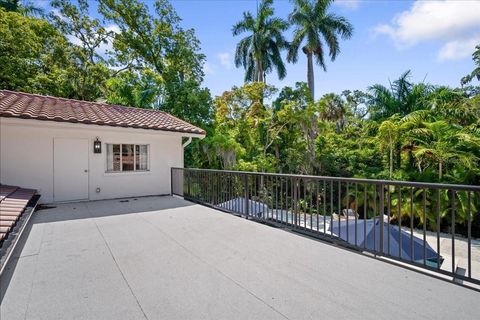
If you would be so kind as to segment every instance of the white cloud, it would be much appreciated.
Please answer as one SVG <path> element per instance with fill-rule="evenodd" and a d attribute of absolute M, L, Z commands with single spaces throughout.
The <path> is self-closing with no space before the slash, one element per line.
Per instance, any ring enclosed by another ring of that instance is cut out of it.
<path fill-rule="evenodd" d="M 207 62 L 205 62 L 203 66 L 203 72 L 207 75 L 211 75 L 215 74 L 215 71 L 212 65 L 211 65 Z"/>
<path fill-rule="evenodd" d="M 225 68 L 229 70 L 232 69 L 233 65 L 232 57 L 231 53 L 227 52 L 223 52 L 225 53 L 219 53 L 217 56 L 221 65 L 225 67 Z"/>
<path fill-rule="evenodd" d="M 457 0 L 425 1 L 416 0 L 410 9 L 402 12 L 393 18 L 392 23 L 379 25 L 374 30 L 376 34 L 382 34 L 390 36 L 395 43 L 400 48 L 405 48 L 416 44 L 423 41 L 440 41 L 444 44 L 439 53 L 439 60 L 453 59 L 457 59 L 464 56 L 466 48 L 471 46 L 472 41 L 478 40 L 478 32 L 480 29 L 480 1 L 461 1 Z"/>
<path fill-rule="evenodd" d="M 112 51 L 113 49 L 113 39 L 111 38 L 109 38 L 106 43 L 101 44 L 98 48 L 97 51 L 102 55 L 106 54 L 108 51 Z M 105 27 L 106 31 L 115 33 L 116 34 L 120 33 L 120 29 L 117 24 L 112 24 L 110 25 Z"/>
<path fill-rule="evenodd" d="M 361 2 L 361 0 L 338 0 L 334 2 L 334 4 L 340 7 L 347 8 L 345 9 L 353 10 L 358 8 Z"/>
<path fill-rule="evenodd" d="M 456 60 L 465 58 L 470 57 L 475 50 L 476 45 L 480 44 L 480 35 L 475 38 L 469 39 L 470 40 L 460 41 L 456 40 L 447 42 L 440 50 L 438 54 L 438 61 L 452 60 Z"/>
<path fill-rule="evenodd" d="M 111 31 L 117 34 L 120 33 L 120 29 L 118 25 L 114 24 L 112 24 L 106 27 L 107 32 L 108 31 Z"/>

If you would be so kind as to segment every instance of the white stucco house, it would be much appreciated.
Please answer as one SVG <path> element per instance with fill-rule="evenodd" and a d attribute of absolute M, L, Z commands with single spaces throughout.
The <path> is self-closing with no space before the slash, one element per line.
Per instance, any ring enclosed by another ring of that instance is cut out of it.
<path fill-rule="evenodd" d="M 205 131 L 162 111 L 127 107 L 0 90 L 0 184 L 17 186 L 36 189 L 41 196 L 41 203 L 50 203 L 70 201 L 109 199 L 115 198 L 166 194 L 170 193 L 170 175 L 172 167 L 183 167 L 183 155 L 184 147 L 193 138 L 205 138 Z"/>

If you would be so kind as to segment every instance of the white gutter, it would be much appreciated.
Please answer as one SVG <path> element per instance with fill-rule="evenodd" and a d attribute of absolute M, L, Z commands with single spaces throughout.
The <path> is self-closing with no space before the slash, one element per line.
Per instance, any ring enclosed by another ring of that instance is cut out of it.
<path fill-rule="evenodd" d="M 187 147 L 192 141 L 192 137 L 191 136 L 187 138 L 189 139 L 184 143 L 183 142 L 183 146 L 182 144 L 183 148 Z"/>
<path fill-rule="evenodd" d="M 185 148 L 192 143 L 192 138 L 197 138 L 201 140 L 205 138 L 206 136 L 206 134 L 190 134 L 186 135 L 183 135 L 183 136 L 188 138 L 182 145 L 183 148 Z"/>

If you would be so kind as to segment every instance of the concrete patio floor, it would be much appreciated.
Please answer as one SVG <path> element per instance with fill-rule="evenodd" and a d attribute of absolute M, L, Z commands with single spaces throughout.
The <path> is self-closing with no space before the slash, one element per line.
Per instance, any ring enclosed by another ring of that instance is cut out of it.
<path fill-rule="evenodd" d="M 24 241 L 0 280 L 1 295 L 0 319 L 253 319 L 477 319 L 480 312 L 480 293 L 469 289 L 288 232 L 270 227 L 172 197 L 148 197 L 124 202 L 117 200 L 62 204 L 52 209 L 38 211 L 32 218 L 30 227 L 24 236 Z"/>

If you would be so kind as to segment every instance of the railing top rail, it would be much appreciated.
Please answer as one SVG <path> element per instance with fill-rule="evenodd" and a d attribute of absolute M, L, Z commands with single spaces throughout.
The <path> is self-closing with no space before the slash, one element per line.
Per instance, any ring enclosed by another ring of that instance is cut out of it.
<path fill-rule="evenodd" d="M 223 173 L 258 175 L 293 178 L 312 179 L 330 181 L 335 181 L 357 183 L 378 184 L 399 186 L 423 188 L 438 189 L 444 189 L 462 191 L 467 191 L 480 192 L 480 186 L 474 185 L 447 184 L 439 183 L 417 182 L 390 180 L 369 179 L 361 178 L 351 178 L 339 177 L 321 176 L 307 175 L 291 174 L 271 173 L 227 170 L 193 168 L 187 168 L 173 167 L 172 169 L 186 170 L 191 171 L 218 172 Z"/>

